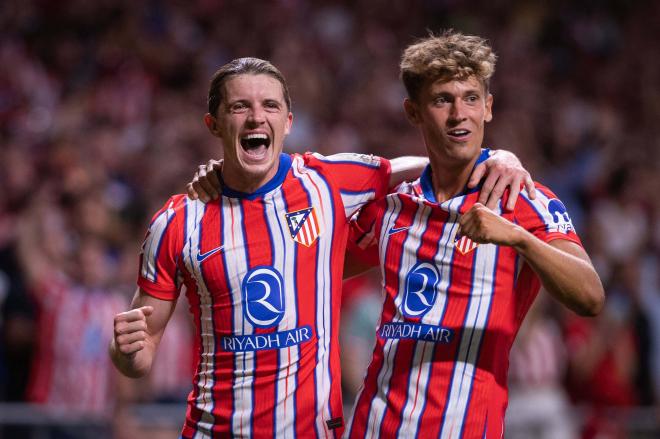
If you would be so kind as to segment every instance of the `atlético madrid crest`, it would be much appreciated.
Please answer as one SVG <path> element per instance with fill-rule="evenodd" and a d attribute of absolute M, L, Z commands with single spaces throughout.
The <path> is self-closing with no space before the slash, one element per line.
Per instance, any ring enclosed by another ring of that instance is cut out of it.
<path fill-rule="evenodd" d="M 455 240 L 454 246 L 460 253 L 464 255 L 475 249 L 479 245 L 466 236 L 462 235 L 458 235 Z"/>
<path fill-rule="evenodd" d="M 320 235 L 322 231 L 320 222 L 319 221 L 314 207 L 309 207 L 309 208 L 287 213 L 285 215 L 292 238 L 297 242 L 308 247 L 312 245 Z"/>

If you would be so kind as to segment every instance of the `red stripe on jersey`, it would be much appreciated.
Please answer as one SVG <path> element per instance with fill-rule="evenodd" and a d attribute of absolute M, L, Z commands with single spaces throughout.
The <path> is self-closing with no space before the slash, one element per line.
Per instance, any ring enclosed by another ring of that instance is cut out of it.
<path fill-rule="evenodd" d="M 276 400 L 276 381 L 270 378 L 278 373 L 278 350 L 263 350 L 255 352 L 254 367 L 256 371 L 252 386 L 253 390 L 252 435 L 258 437 L 272 435 L 275 413 L 272 407 L 272 401 L 268 398 L 259 398 L 255 395 L 272 395 Z M 273 265 L 273 256 L 269 241 L 269 232 L 263 204 L 251 202 L 242 201 L 243 217 L 249 219 L 249 228 L 244 222 L 245 230 L 244 240 L 259 248 L 258 252 L 250 251 L 251 247 L 247 247 L 247 259 L 248 267 L 267 266 Z M 278 327 L 262 328 L 254 327 L 254 333 L 259 334 L 274 333 Z"/>

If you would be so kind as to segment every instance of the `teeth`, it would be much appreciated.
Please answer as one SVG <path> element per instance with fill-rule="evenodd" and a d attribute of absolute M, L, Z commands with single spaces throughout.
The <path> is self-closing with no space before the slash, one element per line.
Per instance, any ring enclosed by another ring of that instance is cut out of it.
<path fill-rule="evenodd" d="M 266 139 L 268 138 L 266 134 L 260 133 L 252 133 L 254 134 L 249 134 L 243 137 L 243 139 L 249 140 L 252 139 Z"/>
<path fill-rule="evenodd" d="M 454 135 L 464 135 L 468 133 L 468 131 L 466 130 L 454 130 L 449 132 L 451 133 L 449 134 Z"/>

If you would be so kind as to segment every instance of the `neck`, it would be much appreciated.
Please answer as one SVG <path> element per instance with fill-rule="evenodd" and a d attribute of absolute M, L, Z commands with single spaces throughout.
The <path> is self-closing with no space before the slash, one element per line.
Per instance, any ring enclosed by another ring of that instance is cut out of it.
<path fill-rule="evenodd" d="M 450 199 L 462 193 L 467 185 L 468 181 L 479 155 L 477 155 L 466 162 L 453 162 L 445 158 L 431 157 L 430 164 L 432 172 L 432 181 L 433 189 L 437 202 L 441 203 Z"/>
<path fill-rule="evenodd" d="M 273 178 L 277 172 L 278 167 L 276 166 L 267 173 L 263 175 L 258 175 L 247 173 L 244 171 L 233 172 L 233 169 L 224 166 L 221 172 L 222 180 L 222 184 L 235 191 L 242 192 L 248 194 L 254 193 Z"/>

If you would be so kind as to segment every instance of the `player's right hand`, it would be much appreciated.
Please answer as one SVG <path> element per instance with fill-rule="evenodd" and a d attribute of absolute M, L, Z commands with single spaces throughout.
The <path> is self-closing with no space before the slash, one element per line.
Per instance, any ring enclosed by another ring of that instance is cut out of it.
<path fill-rule="evenodd" d="M 219 177 L 222 167 L 223 160 L 210 160 L 204 165 L 200 165 L 191 182 L 187 183 L 187 192 L 189 197 L 194 200 L 199 199 L 205 203 L 206 203 L 212 200 L 216 200 L 219 196 L 221 186 Z"/>
<path fill-rule="evenodd" d="M 117 314 L 114 318 L 114 340 L 116 348 L 120 353 L 126 356 L 131 356 L 144 349 L 147 338 L 147 317 L 153 313 L 154 309 L 152 306 L 145 306 Z"/>

